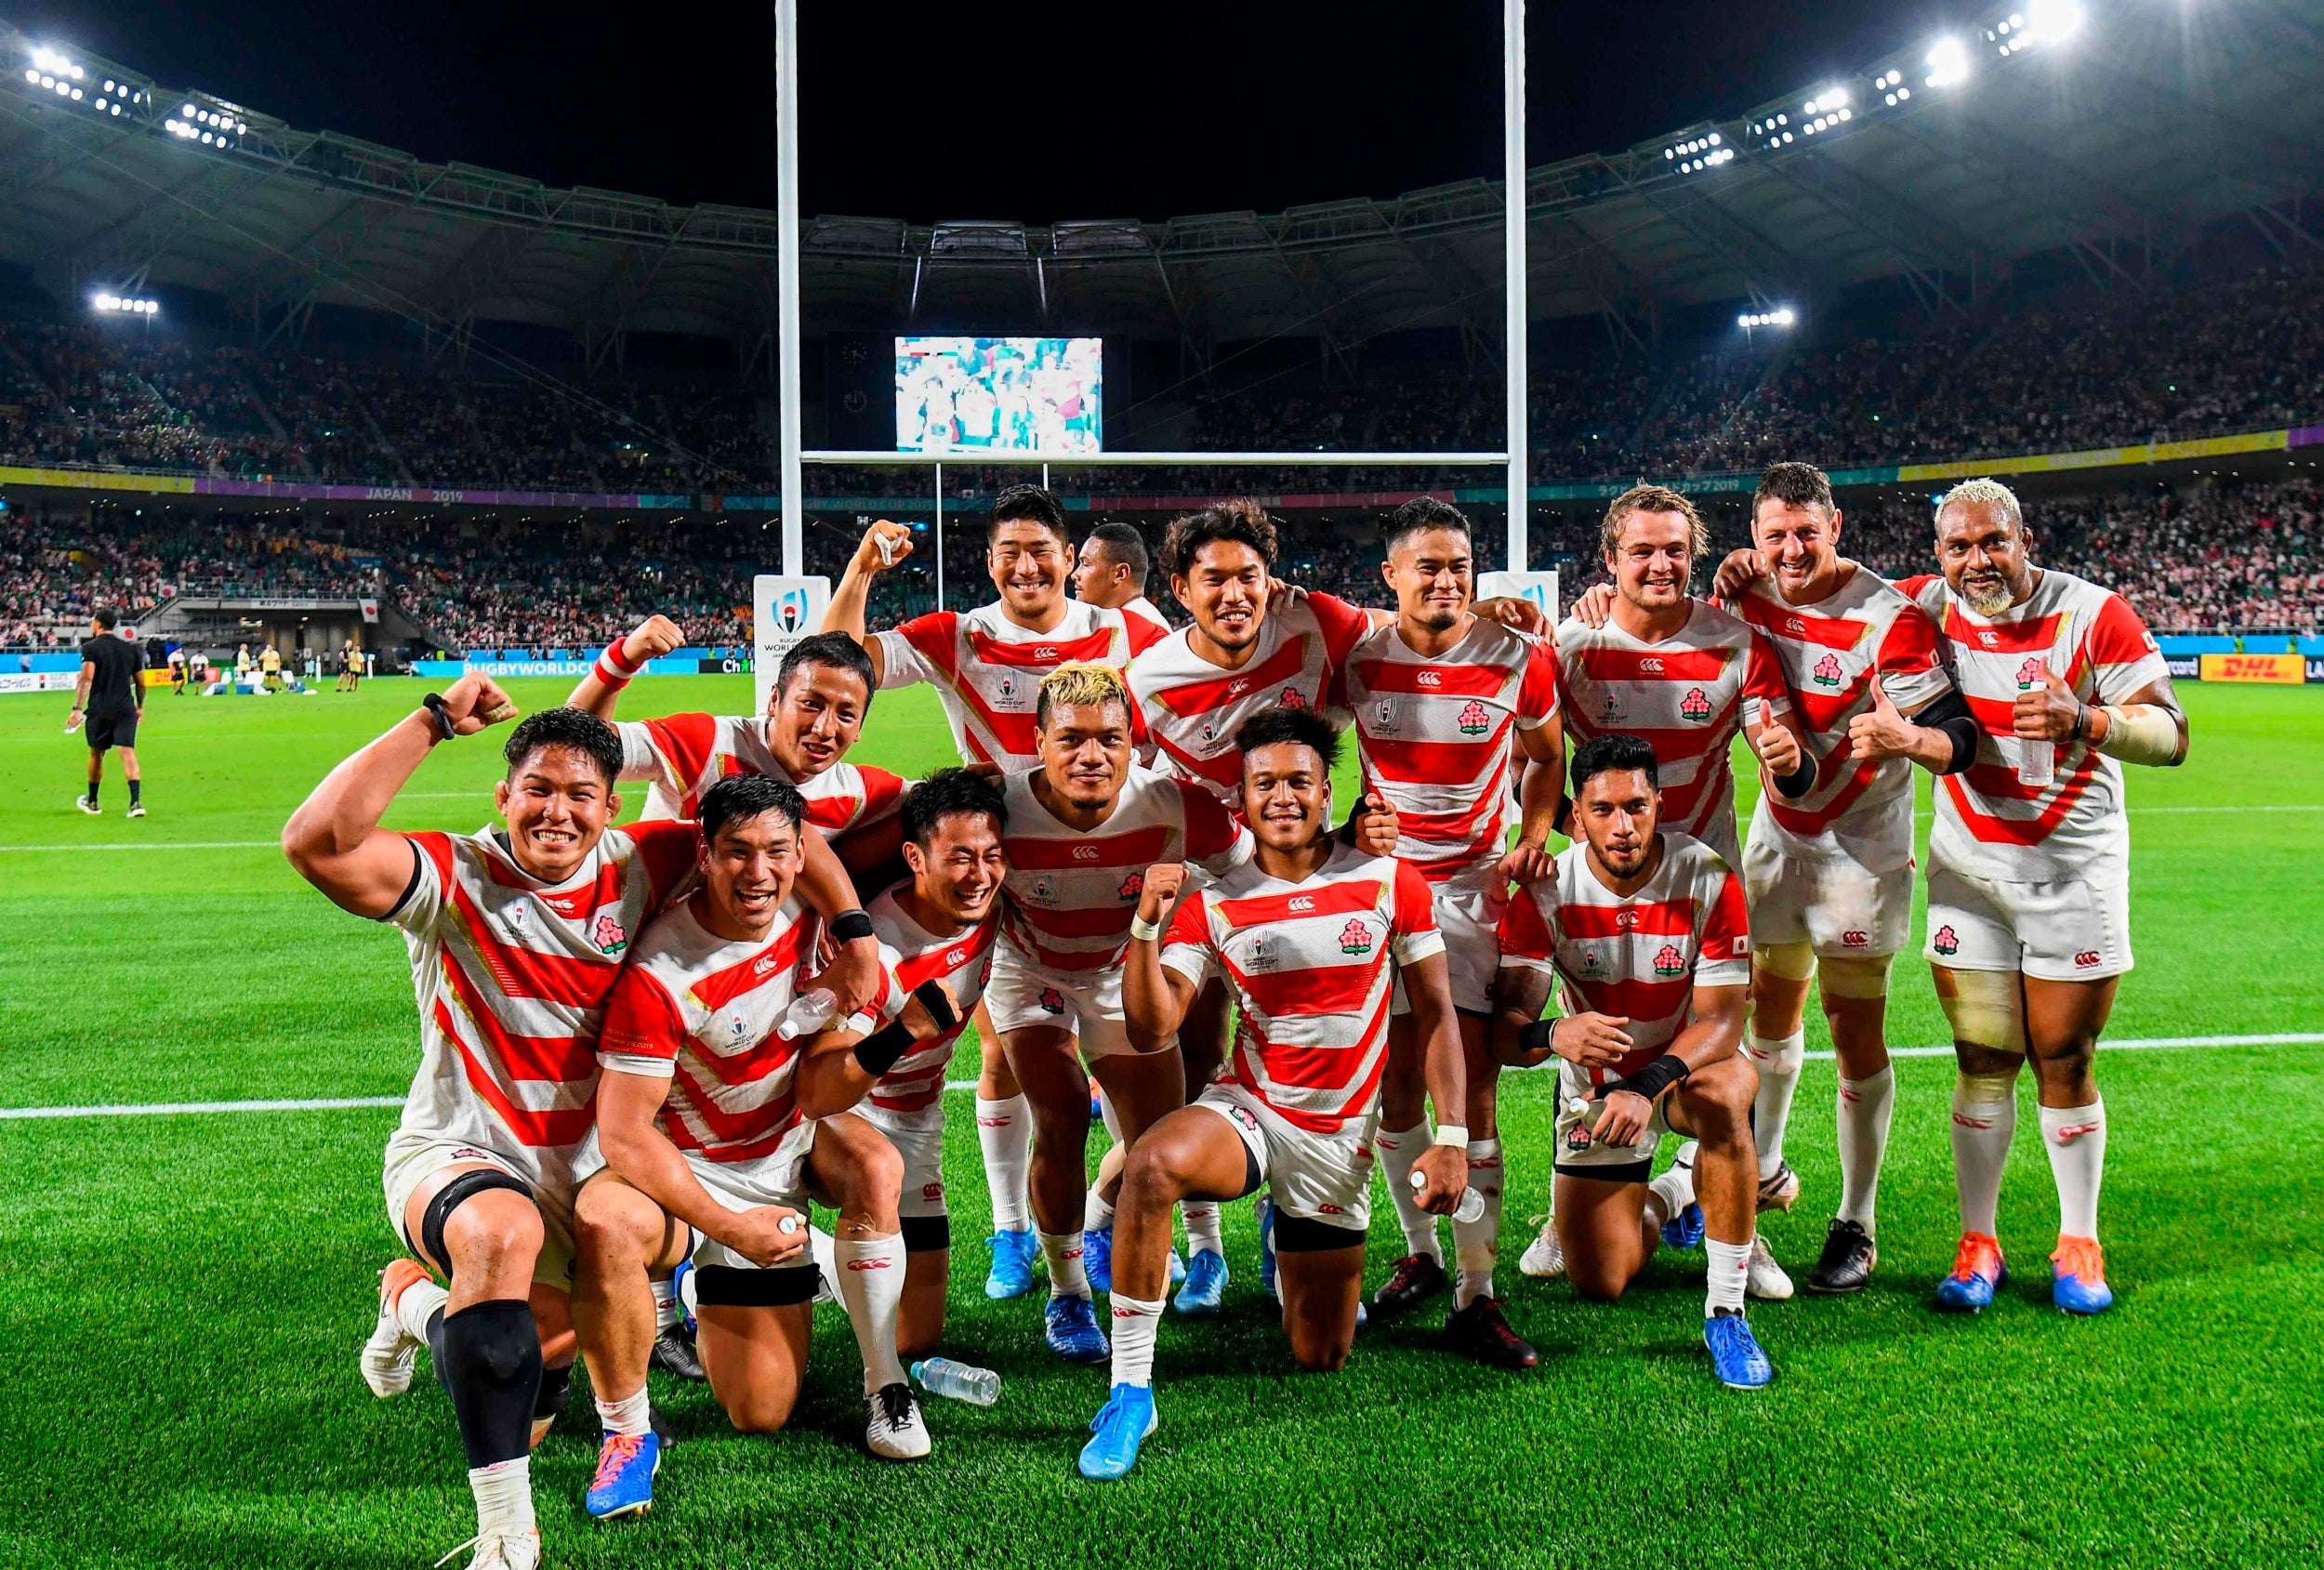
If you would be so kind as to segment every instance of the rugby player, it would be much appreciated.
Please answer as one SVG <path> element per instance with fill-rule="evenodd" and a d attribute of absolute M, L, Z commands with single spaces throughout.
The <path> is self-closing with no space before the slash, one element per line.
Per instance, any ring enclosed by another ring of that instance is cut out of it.
<path fill-rule="evenodd" d="M 529 1484 L 528 1455 L 562 1403 L 575 1350 L 571 1320 L 574 1163 L 592 1127 L 601 1009 L 633 937 L 690 874 L 696 859 L 692 824 L 614 826 L 621 744 L 604 721 L 573 709 L 549 709 L 519 723 L 503 749 L 508 769 L 495 796 L 505 826 L 465 836 L 386 831 L 378 822 L 432 747 L 511 719 L 515 708 L 489 677 L 467 675 L 336 768 L 289 819 L 281 842 L 293 867 L 346 911 L 398 925 L 408 938 L 419 1004 L 422 1061 L 384 1165 L 389 1221 L 412 1255 L 382 1272 L 376 1325 L 361 1355 L 364 1380 L 382 1398 L 408 1389 L 416 1349 L 424 1343 L 455 1406 L 479 1511 L 474 1565 L 530 1567 L 540 1555 Z M 866 920 L 860 937 L 845 942 L 825 983 L 850 1009 L 877 995 L 880 970 Z M 845 875 L 818 836 L 810 835 L 810 883 L 817 908 L 836 917 L 854 906 Z"/>
<path fill-rule="evenodd" d="M 1113 1388 L 1078 1462 L 1084 1477 L 1122 1477 L 1158 1422 L 1151 1388 L 1153 1353 L 1167 1270 L 1169 1206 L 1182 1198 L 1235 1199 L 1266 1186 L 1272 1196 L 1284 1326 L 1300 1367 L 1332 1372 L 1345 1365 L 1357 1326 L 1380 1085 L 1395 976 L 1402 978 L 1433 1102 L 1453 1117 L 1464 1103 L 1459 1041 L 1430 887 L 1408 864 L 1344 844 L 1332 832 L 1330 775 L 1340 737 L 1313 706 L 1273 708 L 1238 727 L 1245 815 L 1257 838 L 1253 858 L 1173 905 L 1187 882 L 1183 865 L 1149 867 L 1131 930 L 1123 988 L 1133 1044 L 1141 1053 L 1167 1052 L 1196 993 L 1215 975 L 1231 983 L 1242 1022 L 1230 1076 L 1150 1127 L 1130 1149 L 1121 1192 L 1112 1297 Z M 1448 1125 L 1415 1165 L 1430 1213 L 1450 1211 L 1467 1185 L 1465 1141 Z"/>
<path fill-rule="evenodd" d="M 1035 719 L 1040 679 L 1067 662 L 1093 661 L 1122 669 L 1165 629 L 1126 618 L 1119 610 L 1068 599 L 1063 591 L 1076 562 L 1063 506 L 1047 489 L 1018 484 L 996 497 L 988 535 L 987 569 L 998 598 L 968 613 L 938 612 L 912 618 L 892 630 L 867 637 L 865 623 L 868 589 L 877 574 L 908 558 L 914 548 L 909 528 L 882 519 L 868 528 L 834 594 L 820 630 L 845 632 L 865 647 L 879 691 L 926 681 L 936 688 L 963 762 L 1008 774 L 1039 767 Z M 1033 1116 L 1000 1048 L 988 1010 L 976 1017 L 982 1052 L 977 1094 L 980 1141 L 994 1212 L 987 1297 L 1010 1298 L 1029 1292 L 1037 1247 L 1029 1232 L 1027 1189 Z"/>
<path fill-rule="evenodd" d="M 2112 1304 L 2095 1223 L 2108 1129 L 2093 1059 L 2121 977 L 2133 968 L 2128 918 L 2129 840 L 2120 763 L 2176 767 L 2187 756 L 2189 731 L 2155 640 L 2119 594 L 2032 561 L 2032 538 L 2015 495 L 1993 480 L 1968 480 L 1946 494 L 1934 513 L 1939 577 L 1915 577 L 1901 585 L 1941 627 L 1953 672 L 1980 724 L 1975 762 L 1939 782 L 1930 851 L 1926 953 L 1954 1037 L 1959 1072 L 1950 1127 L 1963 1232 L 1953 1270 L 1936 1292 L 1942 1308 L 1980 1311 L 2007 1273 L 1994 1222 L 1999 1190 L 2016 1120 L 2015 1079 L 2031 1057 L 2042 1137 L 2060 1202 L 2060 1234 L 2053 1260 L 2053 1302 L 2067 1313 L 2095 1314 Z M 2036 748 L 2052 754 L 2043 773 Z"/>
<path fill-rule="evenodd" d="M 1744 1315 L 1758 1183 L 1750 1122 L 1755 1076 L 1738 1049 L 1744 1027 L 1750 942 L 1741 880 L 1706 844 L 1660 826 L 1661 802 L 1654 748 L 1640 737 L 1612 732 L 1578 745 L 1572 766 L 1577 841 L 1511 901 L 1499 930 L 1501 973 L 1493 1039 L 1501 1062 L 1529 1066 L 1558 1057 L 1555 1211 L 1570 1281 L 1584 1299 L 1616 1300 L 1651 1258 L 1668 1222 L 1699 1202 L 1709 1259 L 1704 1335 L 1718 1379 L 1735 1389 L 1766 1385 L 1773 1372 Z M 1666 1130 L 1690 1141 L 1670 1170 L 1648 1183 L 1655 1149 Z M 1564 996 L 1562 1018 L 1539 1020 L 1553 980 Z"/>
<path fill-rule="evenodd" d="M 713 1392 L 738 1430 L 772 1432 L 788 1421 L 803 1376 L 818 1270 L 807 1250 L 807 1197 L 812 1192 L 838 1211 L 836 1287 L 853 1325 L 864 1361 L 867 1447 L 887 1459 L 919 1458 L 931 1446 L 894 1344 L 905 1260 L 895 1209 L 903 1165 L 891 1145 L 855 1115 L 812 1119 L 798 1100 L 798 1068 L 811 1039 L 783 1035 L 784 1018 L 807 982 L 820 926 L 793 897 L 806 805 L 796 788 L 763 774 L 723 780 L 704 796 L 697 845 L 699 887 L 647 926 L 609 999 L 599 1042 L 598 1169 L 584 1178 L 575 1207 L 581 1284 L 572 1301 L 606 1433 L 585 1508 L 601 1520 L 649 1510 L 661 1442 L 651 1427 L 646 1381 L 655 1314 L 647 1274 L 691 1258 L 695 1269 L 699 1351 Z M 956 1022 L 949 1002 L 934 988 L 905 1004 L 879 1050 L 933 1036 Z M 891 1005 L 893 980 L 883 977 L 881 1005 Z"/>
<path fill-rule="evenodd" d="M 1745 1047 L 1761 1078 L 1754 1111 L 1762 1208 L 1790 1208 L 1800 1184 L 1780 1153 L 1805 1049 L 1801 1020 L 1813 976 L 1839 1059 L 1835 1120 L 1842 1194 L 1807 1286 L 1826 1294 L 1861 1290 L 1877 1264 L 1876 1198 L 1894 1104 L 1894 1079 L 1883 1035 L 1890 960 L 1909 936 L 1912 891 L 1912 761 L 1939 773 L 1967 768 L 1974 754 L 1976 723 L 1943 669 L 1934 626 L 1918 605 L 1871 571 L 1839 555 L 1842 520 L 1824 472 L 1805 463 L 1776 463 L 1764 472 L 1753 498 L 1753 548 L 1731 554 L 1717 575 L 1718 591 L 1775 647 L 1818 769 L 1817 784 L 1802 801 L 1761 792 L 1741 865 L 1752 922 L 1752 1018 Z M 1751 1269 L 1754 1296 L 1789 1297 L 1789 1280 L 1765 1258 Z M 1885 730 L 1894 745 L 1874 745 L 1873 732 Z"/>
<path fill-rule="evenodd" d="M 885 964 L 905 994 L 930 980 L 941 981 L 962 1015 L 981 999 L 998 931 L 998 902 L 1007 866 L 1003 843 L 1007 811 L 998 784 L 963 769 L 946 769 L 918 784 L 902 808 L 903 855 L 910 875 L 867 906 Z M 843 1030 L 818 1037 L 799 1071 L 799 1102 L 804 1115 L 818 1119 L 854 1108 L 894 1146 L 902 1159 L 903 1183 L 898 1207 L 906 1267 L 897 1337 L 898 1353 L 905 1360 L 929 1353 L 942 1337 L 951 1240 L 942 1167 L 944 1075 L 966 1019 L 926 1041 L 896 1042 L 893 1062 L 861 1044 L 878 1029 L 878 1020 L 860 1014 Z"/>
<path fill-rule="evenodd" d="M 1396 621 L 1369 633 L 1353 649 L 1327 700 L 1332 708 L 1353 711 L 1366 794 L 1377 793 L 1398 816 L 1398 857 L 1412 863 L 1432 886 L 1463 1046 L 1466 1124 L 1469 1179 L 1486 1197 L 1479 1220 L 1454 1223 L 1459 1275 L 1447 1335 L 1463 1353 L 1505 1367 L 1532 1366 L 1535 1352 L 1508 1327 L 1492 1288 L 1499 1230 L 1502 1176 L 1495 1106 L 1497 1074 L 1486 1039 L 1498 953 L 1495 937 L 1510 882 L 1540 874 L 1558 799 L 1561 745 L 1553 649 L 1474 614 L 1471 525 L 1450 504 L 1424 496 L 1399 507 L 1386 530 L 1383 577 L 1399 602 Z M 1413 1161 L 1432 1144 L 1422 1104 L 1420 1038 L 1414 1020 L 1401 1015 L 1393 1024 L 1378 1146 L 1407 1250 L 1373 1300 L 1382 1310 L 1403 1312 L 1446 1286 L 1434 1213 L 1419 1205 L 1408 1184 Z M 1522 786 L 1518 844 L 1508 848 L 1511 769 L 1530 761 Z"/>
<path fill-rule="evenodd" d="M 1165 615 L 1143 592 L 1151 563 L 1148 550 L 1140 529 L 1127 522 L 1107 522 L 1093 528 L 1085 539 L 1073 575 L 1075 596 L 1083 602 L 1120 610 L 1127 619 L 1144 621 L 1166 636 L 1172 630 Z"/>
<path fill-rule="evenodd" d="M 909 785 L 891 772 L 847 763 L 846 756 L 860 737 L 875 687 L 871 665 L 861 644 L 845 635 L 825 633 L 802 639 L 784 653 L 763 717 L 678 714 L 644 721 L 614 721 L 626 751 L 622 781 L 651 781 L 642 820 L 696 816 L 701 795 L 720 779 L 739 773 L 766 773 L 799 788 L 808 804 L 809 822 L 834 840 L 891 818 Z M 611 721 L 620 693 L 649 661 L 682 645 L 683 632 L 666 616 L 655 615 L 607 648 L 567 701 Z M 849 852 L 852 866 L 884 859 L 878 851 Z"/>
<path fill-rule="evenodd" d="M 1602 520 L 1602 560 L 1610 579 L 1583 597 L 1597 620 L 1573 615 L 1557 631 L 1557 653 L 1565 727 L 1577 746 L 1612 732 L 1637 735 L 1655 749 L 1663 808 L 1670 829 L 1704 842 L 1730 867 L 1740 866 L 1730 758 L 1732 738 L 1742 729 L 1766 771 L 1763 782 L 1794 799 L 1805 796 L 1817 779 L 1775 653 L 1765 636 L 1720 606 L 1688 592 L 1694 564 L 1709 554 L 1708 530 L 1689 499 L 1662 486 L 1640 485 L 1614 499 Z M 1562 1253 L 1553 1212 L 1520 1260 L 1525 1274 L 1549 1278 L 1562 1272 Z M 1763 1238 L 1754 1237 L 1754 1269 L 1780 1276 Z M 1750 726 L 1743 725 L 1747 703 L 1757 709 Z"/>
<path fill-rule="evenodd" d="M 1045 1332 L 1051 1349 L 1069 1361 L 1094 1362 L 1106 1356 L 1107 1339 L 1095 1321 L 1084 1260 L 1084 1229 L 1107 1220 L 1103 1195 L 1093 1208 L 1086 1169 L 1089 1077 L 1097 1079 L 1121 1125 L 1120 1143 L 1131 1148 L 1145 1127 L 1184 1103 L 1184 1073 L 1175 1049 L 1144 1054 L 1131 1050 L 1123 1015 L 1122 964 L 1147 866 L 1186 861 L 1217 877 L 1250 859 L 1252 836 L 1203 787 L 1137 767 L 1131 759 L 1132 715 L 1128 688 L 1111 666 L 1076 663 L 1053 670 L 1040 681 L 1036 717 L 1042 768 L 1009 775 L 1004 783 L 1008 872 L 999 938 L 984 999 L 1037 1124 L 1030 1187 L 1038 1241 L 1051 1277 Z"/>

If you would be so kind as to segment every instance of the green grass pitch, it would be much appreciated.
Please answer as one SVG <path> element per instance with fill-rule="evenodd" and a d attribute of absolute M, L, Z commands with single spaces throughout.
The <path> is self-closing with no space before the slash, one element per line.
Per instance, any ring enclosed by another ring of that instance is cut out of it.
<path fill-rule="evenodd" d="M 1503 1091 L 1512 1182 L 1502 1281 L 1513 1322 L 1544 1353 L 1529 1376 L 1484 1371 L 1436 1349 L 1442 1313 L 1364 1332 L 1342 1377 L 1296 1375 L 1261 1296 L 1248 1207 L 1230 1207 L 1227 1317 L 1165 1325 L 1155 1366 L 1162 1425 L 1129 1480 L 1090 1485 L 1072 1467 L 1105 1377 L 1056 1364 L 1039 1344 L 1037 1300 L 990 1305 L 979 1293 L 986 1209 L 973 1140 L 957 1140 L 948 1165 L 958 1237 L 950 1352 L 1004 1374 L 997 1407 L 931 1402 L 933 1459 L 896 1469 L 862 1455 L 854 1344 L 834 1310 L 819 1317 L 810 1387 L 788 1433 L 736 1437 L 704 1388 L 654 1379 L 680 1433 L 649 1518 L 600 1528 L 579 1511 L 596 1439 L 584 1389 L 534 1466 L 548 1563 L 600 1565 L 1555 1564 L 2315 1564 L 2324 1535 L 2317 1154 L 2324 1150 L 2324 1046 L 2112 1052 L 2099 1068 L 2113 1123 L 2102 1225 L 2119 1306 L 2095 1322 L 2067 1321 L 2046 1303 L 2055 1200 L 2027 1107 L 2000 1217 L 2017 1278 L 1980 1319 L 1940 1319 L 1928 1301 L 1954 1242 L 1944 1059 L 1903 1059 L 1875 1287 L 1859 1299 L 1755 1307 L 1778 1380 L 1755 1395 L 1717 1388 L 1698 1342 L 1701 1256 L 1663 1257 L 1618 1307 L 1590 1307 L 1513 1268 L 1549 1171 L 1547 1081 L 1518 1075 Z M 471 1531 L 450 1406 L 425 1374 L 400 1402 L 372 1401 L 353 1364 L 390 1249 L 377 1174 L 392 1111 L 357 1110 L 0 1122 L 0 1564 L 424 1566 Z M 399 936 L 339 914 L 293 876 L 272 845 L 289 809 L 328 767 L 417 700 L 416 682 L 375 681 L 358 696 L 217 701 L 155 693 L 142 741 L 152 817 L 127 823 L 117 772 L 94 821 L 70 809 L 85 755 L 57 695 L 0 700 L 0 1053 L 8 1106 L 401 1094 L 416 1058 L 410 979 Z M 2178 772 L 2132 770 L 2136 950 L 2110 1034 L 2128 1038 L 2323 1030 L 2324 696 L 2301 691 L 2188 687 L 2194 760 Z M 1836 1194 L 1829 1062 L 1810 1063 L 1788 1149 L 1805 1184 L 1800 1211 L 1767 1224 L 1779 1259 L 1802 1271 Z M 390 823 L 469 830 L 486 819 L 497 749 L 466 742 L 429 759 Z M 861 759 L 918 772 L 950 751 L 926 692 L 879 698 Z M 1945 1039 L 1917 942 L 1897 966 L 1892 1041 Z M 627 712 L 746 706 L 746 679 L 640 680 Z M 528 708 L 559 701 L 564 682 L 512 683 Z M 1382 1205 L 1369 1279 L 1399 1250 Z"/>

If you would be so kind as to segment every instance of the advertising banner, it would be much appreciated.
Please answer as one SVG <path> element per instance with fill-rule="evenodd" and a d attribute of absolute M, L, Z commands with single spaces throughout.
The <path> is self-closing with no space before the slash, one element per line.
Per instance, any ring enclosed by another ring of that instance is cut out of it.
<path fill-rule="evenodd" d="M 73 691 L 77 681 L 78 669 L 69 672 L 0 672 L 0 694 Z"/>
<path fill-rule="evenodd" d="M 2200 680 L 2250 683 L 2301 684 L 2307 679 L 2303 657 L 2293 653 L 2209 653 L 2199 656 Z"/>
<path fill-rule="evenodd" d="M 792 645 L 817 630 L 830 600 L 830 583 L 825 575 L 758 574 L 754 580 L 753 666 L 756 710 L 764 714 L 781 659 Z"/>

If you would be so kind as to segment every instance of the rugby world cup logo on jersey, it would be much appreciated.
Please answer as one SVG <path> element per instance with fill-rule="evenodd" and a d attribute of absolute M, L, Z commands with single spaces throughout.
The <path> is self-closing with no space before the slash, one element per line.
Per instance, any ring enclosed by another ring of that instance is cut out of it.
<path fill-rule="evenodd" d="M 1829 687 L 1837 687 L 1842 679 L 1842 669 L 1835 656 L 1828 653 L 1813 666 L 1812 679 L 1816 684 Z"/>
<path fill-rule="evenodd" d="M 1689 690 L 1681 700 L 1679 710 L 1682 717 L 1691 721 L 1701 722 L 1709 720 L 1713 713 L 1712 705 L 1701 688 L 1697 687 Z"/>
<path fill-rule="evenodd" d="M 1481 734 L 1490 727 L 1490 714 L 1480 702 L 1472 699 L 1456 717 L 1456 726 L 1465 736 Z"/>
<path fill-rule="evenodd" d="M 1279 955 L 1276 943 L 1264 932 L 1253 934 L 1248 943 L 1247 969 L 1254 972 L 1272 970 L 1278 962 Z"/>
<path fill-rule="evenodd" d="M 590 932 L 590 941 L 603 953 L 610 956 L 627 948 L 627 940 L 624 927 L 610 914 L 601 914 Z"/>
<path fill-rule="evenodd" d="M 1665 943 L 1654 957 L 1653 967 L 1657 975 L 1667 977 L 1682 974 L 1686 968 L 1684 957 L 1675 945 Z"/>

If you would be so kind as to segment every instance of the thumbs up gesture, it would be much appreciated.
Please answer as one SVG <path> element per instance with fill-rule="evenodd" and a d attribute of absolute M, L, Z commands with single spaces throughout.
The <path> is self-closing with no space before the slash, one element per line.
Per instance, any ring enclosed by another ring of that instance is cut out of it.
<path fill-rule="evenodd" d="M 1851 719 L 1849 730 L 1852 758 L 1860 760 L 1879 760 L 1909 756 L 1916 727 L 1898 710 L 1885 693 L 1880 675 L 1874 673 L 1869 686 L 1873 707 Z"/>
<path fill-rule="evenodd" d="M 1798 772 L 1802 760 L 1802 753 L 1796 736 L 1787 728 L 1774 721 L 1764 699 L 1752 699 L 1750 703 L 1751 714 L 1747 717 L 1746 731 L 1752 747 L 1771 777 L 1779 780 Z"/>
<path fill-rule="evenodd" d="M 2083 701 L 2054 671 L 2043 668 L 2044 685 L 2019 691 L 2014 704 L 2013 732 L 2021 739 L 2047 739 L 2056 743 L 2069 740 L 2086 722 Z"/>

